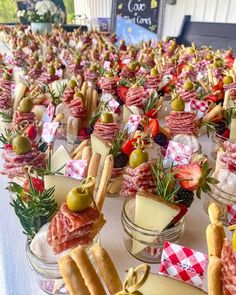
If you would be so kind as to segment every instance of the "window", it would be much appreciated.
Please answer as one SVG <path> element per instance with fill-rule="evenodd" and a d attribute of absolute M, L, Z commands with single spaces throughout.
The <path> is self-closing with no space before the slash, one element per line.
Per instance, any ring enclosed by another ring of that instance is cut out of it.
<path fill-rule="evenodd" d="M 17 17 L 17 5 L 15 0 L 0 0 L 0 23 L 12 23 L 19 22 L 19 20 Z M 66 6 L 67 18 L 67 22 L 68 24 L 72 23 L 73 16 L 75 15 L 74 8 L 74 0 L 64 0 L 65 8 Z M 53 0 L 56 4 L 57 4 L 57 0 Z"/>

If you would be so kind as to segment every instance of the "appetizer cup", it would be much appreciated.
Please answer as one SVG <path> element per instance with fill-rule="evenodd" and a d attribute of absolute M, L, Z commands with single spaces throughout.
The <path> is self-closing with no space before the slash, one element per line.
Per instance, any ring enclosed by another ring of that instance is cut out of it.
<path fill-rule="evenodd" d="M 134 222 L 135 208 L 135 197 L 130 197 L 125 200 L 123 207 L 122 214 L 122 222 L 124 230 L 124 234 L 123 238 L 125 247 L 130 254 L 136 258 L 144 262 L 151 263 L 159 263 L 161 259 L 162 252 L 165 241 L 178 242 L 181 238 L 184 232 L 185 226 L 185 219 L 184 217 L 177 223 L 171 227 L 160 232 L 153 230 L 145 229 L 136 225 Z M 134 251 L 134 244 L 136 244 L 136 249 L 137 247 L 142 250 L 140 252 Z"/>
<path fill-rule="evenodd" d="M 216 203 L 218 206 L 220 210 L 221 215 L 221 219 L 223 223 L 225 226 L 229 226 L 229 224 L 227 216 L 227 206 L 236 204 L 236 196 L 228 193 L 220 189 L 216 186 L 214 186 L 211 193 L 206 194 L 206 193 L 203 194 L 204 198 L 204 208 L 207 214 L 208 214 L 208 208 L 211 203 Z"/>
<path fill-rule="evenodd" d="M 218 134 L 214 133 L 211 137 L 212 138 L 211 147 L 211 155 L 213 159 L 216 159 L 217 153 L 220 148 L 224 148 L 223 147 L 224 142 L 228 140 L 229 139 Z"/>
<path fill-rule="evenodd" d="M 35 275 L 38 285 L 44 292 L 48 294 L 59 295 L 69 295 L 64 283 L 62 277 L 60 273 L 58 262 L 53 262 L 47 261 L 37 256 L 31 251 L 30 247 L 30 243 L 28 240 L 26 243 L 26 251 L 28 263 L 31 269 Z M 100 239 L 98 234 L 94 239 L 92 243 L 86 247 L 86 251 L 91 262 L 95 266 L 95 261 L 91 251 L 91 247 L 95 244 L 100 243 Z"/>

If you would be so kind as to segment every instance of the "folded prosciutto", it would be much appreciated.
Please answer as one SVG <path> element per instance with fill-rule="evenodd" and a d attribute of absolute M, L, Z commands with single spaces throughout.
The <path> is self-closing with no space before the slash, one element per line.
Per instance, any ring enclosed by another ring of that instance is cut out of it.
<path fill-rule="evenodd" d="M 0 82 L 0 108 L 1 110 L 5 110 L 10 108 L 12 103 L 11 88 L 11 81 L 1 79 Z"/>
<path fill-rule="evenodd" d="M 79 245 L 86 245 L 90 243 L 94 238 L 105 223 L 103 216 L 96 208 L 89 207 L 82 211 L 78 212 L 74 212 L 70 210 L 67 206 L 66 202 L 64 202 L 59 210 L 50 223 L 47 236 L 47 240 L 49 244 L 52 248 L 54 253 L 58 254 L 70 248 L 75 247 Z"/>
<path fill-rule="evenodd" d="M 5 162 L 1 174 L 6 175 L 10 178 L 12 178 L 23 175 L 24 174 L 23 170 L 24 166 L 29 165 L 37 168 L 44 167 L 46 162 L 46 154 L 37 150 L 36 148 L 31 148 L 33 149 L 29 152 L 25 154 L 19 155 L 15 153 L 12 149 L 4 149 L 2 155 L 2 157 Z"/>
<path fill-rule="evenodd" d="M 26 113 L 26 112 L 15 111 L 13 117 L 13 127 L 14 127 L 18 124 L 24 121 L 26 121 L 30 124 L 34 123 L 35 118 L 35 114 L 34 112 L 30 112 Z"/>

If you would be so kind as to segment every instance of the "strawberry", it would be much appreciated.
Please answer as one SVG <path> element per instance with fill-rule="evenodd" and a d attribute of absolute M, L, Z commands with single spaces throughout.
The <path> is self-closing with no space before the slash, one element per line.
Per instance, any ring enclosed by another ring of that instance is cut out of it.
<path fill-rule="evenodd" d="M 5 144 L 4 147 L 4 149 L 11 150 L 13 149 L 12 144 Z"/>
<path fill-rule="evenodd" d="M 39 178 L 32 177 L 31 180 L 32 185 L 35 190 L 39 192 L 43 192 L 45 188 L 44 187 L 44 181 Z M 30 190 L 30 181 L 27 179 L 24 183 L 22 187 L 23 188 L 22 191 L 22 199 L 26 202 L 28 198 L 27 194 Z"/>
<path fill-rule="evenodd" d="M 226 66 L 231 69 L 233 66 L 234 60 L 235 58 L 231 55 L 227 56 L 224 58 L 224 59 Z"/>
<path fill-rule="evenodd" d="M 146 113 L 145 112 L 145 116 L 147 116 L 149 118 L 156 119 L 157 117 L 158 112 L 157 109 L 153 109 L 151 110 Z"/>
<path fill-rule="evenodd" d="M 219 182 L 214 178 L 209 176 L 210 173 L 212 169 L 209 168 L 207 162 L 206 162 L 201 166 L 198 164 L 194 164 L 180 165 L 175 168 L 174 167 L 175 174 L 175 178 L 178 179 L 180 184 L 182 188 L 192 191 L 197 191 L 197 196 L 200 198 L 201 191 L 207 193 L 211 191 L 209 184 L 216 184 Z"/>
<path fill-rule="evenodd" d="M 147 134 L 151 134 L 153 138 L 154 137 L 158 134 L 159 130 L 159 123 L 157 119 L 151 119 L 148 124 L 148 126 L 147 124 L 144 128 L 144 130 Z"/>
<path fill-rule="evenodd" d="M 37 128 L 33 125 L 29 125 L 25 131 L 27 136 L 28 136 L 31 141 L 34 141 L 36 139 L 37 135 Z"/>
<path fill-rule="evenodd" d="M 217 84 L 212 87 L 212 91 L 214 92 L 220 90 L 220 91 L 223 90 L 223 82 L 221 79 Z"/>
<path fill-rule="evenodd" d="M 125 86 L 117 86 L 117 94 L 122 101 L 125 102 L 126 100 L 126 95 L 129 88 Z"/>
<path fill-rule="evenodd" d="M 134 139 L 128 140 L 123 144 L 123 145 L 121 149 L 123 153 L 127 155 L 127 156 L 131 156 L 130 155 L 135 149 L 134 144 L 137 140 L 137 138 L 132 138 Z"/>

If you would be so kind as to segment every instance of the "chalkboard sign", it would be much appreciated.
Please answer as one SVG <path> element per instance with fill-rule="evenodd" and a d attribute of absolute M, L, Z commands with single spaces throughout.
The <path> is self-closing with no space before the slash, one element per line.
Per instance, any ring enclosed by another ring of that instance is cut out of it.
<path fill-rule="evenodd" d="M 143 41 L 151 39 L 160 39 L 162 32 L 163 25 L 164 5 L 164 0 L 113 0 L 112 14 L 113 26 L 113 31 L 116 32 L 119 39 L 125 39 L 127 44 L 133 43 L 134 44 Z"/>

